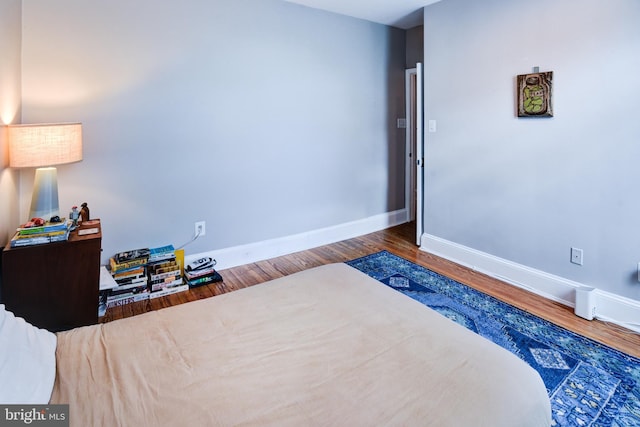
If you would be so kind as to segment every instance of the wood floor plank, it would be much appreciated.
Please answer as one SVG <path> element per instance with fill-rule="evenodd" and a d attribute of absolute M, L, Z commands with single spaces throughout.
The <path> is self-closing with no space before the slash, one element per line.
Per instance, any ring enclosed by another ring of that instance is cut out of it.
<path fill-rule="evenodd" d="M 103 323 L 136 315 L 142 313 L 217 295 L 250 286 L 324 264 L 347 261 L 383 250 L 388 251 L 453 279 L 565 328 L 637 357 L 640 357 L 640 335 L 619 326 L 596 320 L 590 321 L 580 318 L 573 313 L 573 309 L 514 286 L 420 250 L 414 243 L 415 237 L 415 227 L 409 223 L 366 235 L 309 250 L 220 271 L 224 282 L 206 285 L 176 294 L 108 309 L 106 315 L 99 320 Z"/>

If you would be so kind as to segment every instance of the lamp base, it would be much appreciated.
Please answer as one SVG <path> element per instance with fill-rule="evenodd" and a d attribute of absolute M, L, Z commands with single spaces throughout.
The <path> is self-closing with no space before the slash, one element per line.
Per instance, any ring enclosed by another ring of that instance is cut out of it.
<path fill-rule="evenodd" d="M 59 216 L 58 186 L 57 183 L 57 169 L 54 167 L 48 167 L 46 168 L 40 168 L 36 169 L 31 205 L 29 215 L 29 219 L 34 218 L 41 218 L 48 222 L 53 216 Z"/>

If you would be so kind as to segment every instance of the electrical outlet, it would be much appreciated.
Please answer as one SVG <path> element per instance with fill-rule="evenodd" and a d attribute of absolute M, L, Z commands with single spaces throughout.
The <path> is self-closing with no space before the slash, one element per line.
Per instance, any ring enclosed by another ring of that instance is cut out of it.
<path fill-rule="evenodd" d="M 571 262 L 578 265 L 583 265 L 583 250 L 581 249 L 576 248 L 572 247 L 571 250 Z"/>
<path fill-rule="evenodd" d="M 204 221 L 197 221 L 199 222 L 195 222 L 195 236 L 200 237 L 206 235 L 206 222 Z"/>

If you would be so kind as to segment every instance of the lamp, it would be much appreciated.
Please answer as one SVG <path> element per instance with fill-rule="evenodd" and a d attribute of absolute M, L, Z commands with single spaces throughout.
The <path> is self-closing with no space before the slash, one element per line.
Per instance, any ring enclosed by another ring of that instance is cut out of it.
<path fill-rule="evenodd" d="M 61 124 L 42 124 L 8 125 L 9 157 L 9 166 L 18 168 L 27 167 L 37 167 L 35 177 L 29 218 L 39 217 L 48 221 L 52 216 L 59 216 L 59 210 L 57 176 L 57 171 L 54 165 L 76 162 L 82 160 L 82 125 L 78 123 L 65 123 Z"/>

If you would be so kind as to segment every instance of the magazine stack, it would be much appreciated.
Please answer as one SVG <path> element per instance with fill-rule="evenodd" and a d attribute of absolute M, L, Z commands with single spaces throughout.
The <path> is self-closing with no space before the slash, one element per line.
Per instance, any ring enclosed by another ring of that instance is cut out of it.
<path fill-rule="evenodd" d="M 10 245 L 13 248 L 68 240 L 70 230 L 72 225 L 71 221 L 67 221 L 63 218 L 57 222 L 46 222 L 39 218 L 35 218 L 30 221 L 20 226 L 11 240 Z"/>
<path fill-rule="evenodd" d="M 184 284 L 182 278 L 181 267 L 176 258 L 174 247 L 170 245 L 151 249 L 147 266 L 147 270 L 149 282 L 148 286 L 150 299 L 171 294 L 187 290 L 189 285 Z"/>
<path fill-rule="evenodd" d="M 190 288 L 196 287 L 215 282 L 222 281 L 222 277 L 220 275 L 214 268 L 216 261 L 210 257 L 205 257 L 194 261 L 187 265 L 185 272 L 185 278 L 187 283 Z"/>
<path fill-rule="evenodd" d="M 109 290 L 106 296 L 106 306 L 109 308 L 143 300 L 149 299 L 147 268 L 150 251 L 147 247 L 130 251 L 122 252 L 116 254 L 110 260 L 110 272 L 117 284 L 117 286 Z"/>

